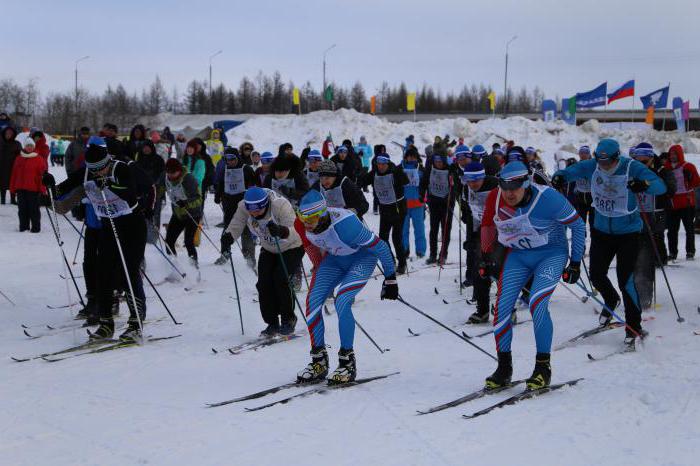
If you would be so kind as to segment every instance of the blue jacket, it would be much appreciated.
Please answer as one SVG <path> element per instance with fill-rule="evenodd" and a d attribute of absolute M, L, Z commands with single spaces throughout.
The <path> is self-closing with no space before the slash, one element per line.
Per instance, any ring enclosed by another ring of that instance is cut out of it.
<path fill-rule="evenodd" d="M 402 160 L 401 166 L 411 182 L 413 172 L 410 170 L 416 170 L 418 176 L 417 185 L 407 184 L 404 188 L 404 195 L 407 201 L 407 208 L 422 207 L 423 205 L 423 199 L 421 198 L 419 186 L 423 177 L 423 167 L 416 163 L 416 167 L 408 168 L 406 163 Z"/>
<path fill-rule="evenodd" d="M 362 157 L 362 166 L 369 169 L 371 166 L 371 161 L 373 156 L 373 152 L 372 147 L 368 144 L 357 144 L 354 149 L 354 150 L 357 155 L 361 151 L 363 152 Z"/>
<path fill-rule="evenodd" d="M 636 195 L 628 190 L 628 200 L 627 211 L 634 211 L 629 214 L 618 217 L 609 217 L 595 211 L 593 228 L 604 233 L 620 235 L 641 232 L 643 224 L 640 215 Z M 637 161 L 625 157 L 621 157 L 614 175 L 625 175 L 629 164 L 629 179 L 645 180 L 650 184 L 646 192 L 653 195 L 660 195 L 665 193 L 666 187 L 663 181 L 644 165 Z M 567 182 L 572 182 L 578 179 L 591 179 L 597 167 L 597 162 L 593 159 L 579 162 L 563 170 L 559 170 L 554 174 L 563 176 Z"/>

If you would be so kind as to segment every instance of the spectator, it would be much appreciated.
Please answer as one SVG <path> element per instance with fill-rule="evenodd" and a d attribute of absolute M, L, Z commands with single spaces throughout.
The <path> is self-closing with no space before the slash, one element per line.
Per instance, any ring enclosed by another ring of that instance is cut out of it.
<path fill-rule="evenodd" d="M 19 223 L 19 232 L 30 230 L 33 234 L 40 232 L 40 219 L 41 219 L 39 198 L 41 194 L 46 192 L 42 182 L 42 176 L 49 169 L 46 160 L 35 151 L 35 141 L 31 138 L 27 138 L 20 155 L 15 161 L 10 184 L 10 191 L 17 196 Z"/>
<path fill-rule="evenodd" d="M 210 134 L 210 138 L 206 142 L 206 150 L 211 158 L 214 165 L 216 165 L 223 155 L 224 151 L 224 145 L 221 139 L 221 133 L 219 129 L 213 129 Z"/>
<path fill-rule="evenodd" d="M 187 169 L 187 172 L 192 174 L 196 180 L 201 193 L 206 170 L 205 162 L 202 158 L 200 149 L 200 146 L 194 138 L 187 143 L 182 165 Z"/>
<path fill-rule="evenodd" d="M 90 137 L 90 129 L 87 127 L 81 127 L 77 139 L 71 142 L 65 152 L 65 164 L 66 174 L 69 175 L 83 166 L 84 160 L 84 153 L 87 142 Z"/>
<path fill-rule="evenodd" d="M 18 141 L 16 141 L 17 132 L 13 126 L 9 125 L 2 130 L 2 137 L 0 140 L 0 204 L 6 204 L 6 193 L 10 186 L 11 174 L 15 160 L 20 154 L 22 147 Z M 16 204 L 15 196 L 11 194 L 10 200 L 12 204 Z"/>
<path fill-rule="evenodd" d="M 51 151 L 47 143 L 45 134 L 41 131 L 35 131 L 31 136 L 35 143 L 35 152 L 44 159 L 48 165 L 48 161 Z"/>
<path fill-rule="evenodd" d="M 117 139 L 118 131 L 118 127 L 111 123 L 105 123 L 101 131 L 101 134 L 107 145 L 108 153 L 113 156 L 116 160 L 124 161 L 127 162 L 132 160 L 127 150 L 127 146 L 121 141 Z"/>
<path fill-rule="evenodd" d="M 178 133 L 175 140 L 174 146 L 176 154 L 176 158 L 180 161 L 182 161 L 185 152 L 185 148 L 187 141 L 185 135 L 182 133 Z"/>
<path fill-rule="evenodd" d="M 686 259 L 693 260 L 695 253 L 694 221 L 695 213 L 695 199 L 694 190 L 700 186 L 700 177 L 695 166 L 691 163 L 685 161 L 684 151 L 680 145 L 672 145 L 669 150 L 669 157 L 665 167 L 672 172 L 676 182 L 676 191 L 671 200 L 671 209 L 668 214 L 668 234 L 669 260 L 676 260 L 678 252 L 678 233 L 682 222 L 686 235 Z"/>
<path fill-rule="evenodd" d="M 13 126 L 12 121 L 8 115 L 4 112 L 0 113 L 0 131 L 2 131 L 5 127 L 12 126 Z"/>

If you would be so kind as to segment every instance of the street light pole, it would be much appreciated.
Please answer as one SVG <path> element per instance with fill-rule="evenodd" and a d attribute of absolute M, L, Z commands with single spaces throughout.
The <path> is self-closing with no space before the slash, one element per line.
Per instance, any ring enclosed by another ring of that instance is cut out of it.
<path fill-rule="evenodd" d="M 210 56 L 209 59 L 209 112 L 211 115 L 212 111 L 212 59 L 222 53 L 222 50 L 220 50 Z"/>
<path fill-rule="evenodd" d="M 83 56 L 83 57 L 75 61 L 74 69 L 75 83 L 75 117 L 76 121 L 75 122 L 77 128 L 78 120 L 78 103 L 79 99 L 78 82 L 78 64 L 82 61 L 91 58 L 88 56 Z"/>
<path fill-rule="evenodd" d="M 332 49 L 336 47 L 336 44 L 333 44 L 333 45 L 327 48 L 323 53 L 323 86 L 322 95 L 325 101 L 325 94 L 327 86 L 326 79 L 326 56 L 328 52 Z"/>
<path fill-rule="evenodd" d="M 504 119 L 507 115 L 508 107 L 508 100 L 509 100 L 507 92 L 508 67 L 508 61 L 509 53 L 508 55 L 509 46 L 513 41 L 517 39 L 517 35 L 511 38 L 506 44 L 505 65 L 504 88 Z"/>

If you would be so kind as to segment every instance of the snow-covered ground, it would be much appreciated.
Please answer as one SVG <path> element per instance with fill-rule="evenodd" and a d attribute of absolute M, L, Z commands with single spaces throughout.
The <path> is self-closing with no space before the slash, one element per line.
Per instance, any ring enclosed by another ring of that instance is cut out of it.
<path fill-rule="evenodd" d="M 17 303 L 15 308 L 0 297 L 0 353 L 6 357 L 0 361 L 0 464 L 15 465 L 189 465 L 370 464 L 393 465 L 491 465 L 495 464 L 580 465 L 696 465 L 700 432 L 700 337 L 692 333 L 700 328 L 696 274 L 700 269 L 697 260 L 666 269 L 685 323 L 679 325 L 661 275 L 657 285 L 659 308 L 646 315 L 656 317 L 644 325 L 651 334 L 640 351 L 590 363 L 585 353 L 604 354 L 622 345 L 623 330 L 608 332 L 553 354 L 553 382 L 583 377 L 579 384 L 469 421 L 461 417 L 506 397 L 517 389 L 427 416 L 416 416 L 416 410 L 450 400 L 481 387 L 496 363 L 400 303 L 379 300 L 381 279 L 370 281 L 354 306 L 355 317 L 388 352 L 381 355 L 359 331 L 356 335 L 356 350 L 360 377 L 400 371 L 399 375 L 363 386 L 298 400 L 251 414 L 242 409 L 265 403 L 265 399 L 206 410 L 205 405 L 287 382 L 309 361 L 307 337 L 239 355 L 212 354 L 211 347 L 224 348 L 253 338 L 263 327 L 255 297 L 255 278 L 236 249 L 234 256 L 247 336 L 241 336 L 230 268 L 211 265 L 218 255 L 205 238 L 199 247 L 202 282 L 193 284 L 182 247 L 180 265 L 189 272 L 185 284 L 162 284 L 158 289 L 182 325 L 176 327 L 168 319 L 146 328 L 153 336 L 183 335 L 178 339 L 53 363 L 37 360 L 16 364 L 8 356 L 26 356 L 57 350 L 86 340 L 84 330 L 68 331 L 30 341 L 22 332 L 22 323 L 41 333 L 43 325 L 69 323 L 75 310 L 47 310 L 46 305 L 64 304 L 68 300 L 59 253 L 45 212 L 40 234 L 18 233 L 15 206 L 0 206 L 0 289 Z M 425 269 L 399 278 L 401 293 L 407 301 L 450 325 L 462 323 L 473 308 L 463 303 L 443 304 L 441 299 L 457 297 L 457 269 L 444 270 L 439 281 L 436 269 Z M 581 303 L 559 285 L 550 306 L 555 328 L 555 344 L 597 324 L 594 305 Z M 297 134 L 294 118 L 262 130 L 260 118 L 233 131 L 237 139 L 249 138 L 264 147 L 290 140 L 297 145 L 328 133 L 325 125 L 312 134 Z M 366 134 L 371 143 L 402 140 L 409 131 L 425 143 L 419 124 L 404 124 L 385 135 L 375 121 L 366 127 L 330 128 L 336 138 Z M 532 369 L 535 351 L 531 324 L 514 327 L 514 378 L 528 377 Z M 463 124 L 468 142 L 498 128 L 444 121 L 424 133 L 460 135 L 455 128 Z M 546 134 L 502 128 L 502 136 L 547 149 L 558 149 Z M 169 273 L 169 266 L 152 246 L 147 246 L 148 274 L 158 283 Z M 207 206 L 208 234 L 218 243 L 221 210 L 210 201 Z M 64 219 L 59 222 L 67 258 L 71 262 L 78 238 Z M 338 344 L 336 315 L 325 316 L 332 366 L 335 362 Z M 167 316 L 152 290 L 146 285 L 150 318 Z M 595 141 L 593 136 L 578 128 L 582 137 L 559 141 L 561 145 Z M 459 244 L 455 226 L 450 247 L 450 262 L 456 262 Z M 473 340 L 494 353 L 493 339 L 489 336 Z M 367 221 L 376 230 L 378 217 L 368 214 Z M 472 335 L 489 327 L 464 327 Z M 424 333 L 419 337 L 410 337 L 407 328 Z M 269 396 L 272 401 L 294 391 Z M 444 296 L 433 295 L 436 286 Z"/>

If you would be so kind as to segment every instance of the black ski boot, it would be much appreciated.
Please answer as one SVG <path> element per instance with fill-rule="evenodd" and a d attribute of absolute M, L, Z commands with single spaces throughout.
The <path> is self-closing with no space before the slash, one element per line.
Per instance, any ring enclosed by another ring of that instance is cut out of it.
<path fill-rule="evenodd" d="M 325 379 L 328 373 L 329 365 L 328 355 L 325 346 L 313 347 L 310 352 L 312 360 L 304 369 L 297 374 L 297 383 L 302 384 L 316 382 Z"/>
<path fill-rule="evenodd" d="M 78 311 L 74 318 L 76 320 L 83 320 L 88 319 L 91 315 L 95 313 L 96 307 L 95 299 L 92 296 L 86 295 L 87 303 L 83 308 Z"/>
<path fill-rule="evenodd" d="M 267 337 L 271 338 L 275 336 L 279 333 L 280 333 L 280 327 L 279 325 L 275 323 L 276 324 L 268 324 L 268 325 L 260 334 L 261 337 Z"/>
<path fill-rule="evenodd" d="M 356 364 L 355 355 L 353 349 L 345 349 L 341 348 L 338 353 L 339 363 L 337 368 L 328 380 L 328 385 L 345 384 L 354 381 L 356 377 Z"/>
<path fill-rule="evenodd" d="M 290 319 L 282 319 L 282 324 L 279 329 L 279 334 L 284 335 L 290 335 L 294 333 L 295 327 L 298 319 L 297 319 L 296 315 L 292 315 Z"/>
<path fill-rule="evenodd" d="M 468 317 L 467 324 L 478 324 L 489 323 L 489 315 L 488 311 L 484 313 L 477 311 L 473 313 Z"/>
<path fill-rule="evenodd" d="M 111 318 L 109 319 L 100 319 L 99 328 L 94 332 L 90 333 L 89 339 L 92 341 L 107 339 L 111 339 L 114 334 L 114 322 Z"/>
<path fill-rule="evenodd" d="M 129 318 L 127 327 L 125 331 L 120 335 L 119 340 L 123 342 L 138 342 L 142 339 L 142 334 L 140 326 L 138 320 Z"/>
<path fill-rule="evenodd" d="M 120 311 L 119 309 L 120 305 L 121 295 L 119 291 L 115 291 L 113 295 L 111 313 L 113 317 L 118 316 Z"/>
<path fill-rule="evenodd" d="M 489 390 L 507 387 L 510 386 L 511 382 L 513 369 L 512 368 L 512 352 L 498 352 L 498 366 L 496 370 L 493 374 L 486 378 L 485 383 L 485 389 Z"/>
<path fill-rule="evenodd" d="M 432 265 L 437 263 L 437 259 L 436 256 L 431 254 L 427 260 L 425 261 L 426 265 Z"/>
<path fill-rule="evenodd" d="M 604 306 L 600 312 L 599 319 L 599 324 L 601 327 L 605 327 L 611 324 L 612 320 L 612 315 Z M 612 306 L 606 304 L 607 307 L 614 311 L 615 311 L 621 301 L 618 297 Z"/>
<path fill-rule="evenodd" d="M 222 251 L 221 256 L 215 260 L 214 264 L 217 265 L 223 265 L 229 262 L 230 257 L 232 252 L 228 251 Z"/>
<path fill-rule="evenodd" d="M 526 380 L 526 386 L 528 390 L 536 390 L 548 387 L 550 384 L 551 376 L 550 353 L 537 353 L 535 367 L 531 376 L 531 377 Z"/>
<path fill-rule="evenodd" d="M 625 352 L 632 352 L 636 351 L 636 341 L 638 337 L 642 337 L 639 339 L 644 339 L 648 334 L 648 332 L 640 328 L 637 333 L 640 335 L 635 334 L 634 332 L 629 329 L 626 329 L 626 336 L 624 340 L 624 348 Z"/>
<path fill-rule="evenodd" d="M 407 268 L 407 264 L 405 262 L 403 263 L 399 263 L 397 268 L 396 269 L 396 274 L 398 275 L 402 275 L 406 273 Z"/>

